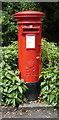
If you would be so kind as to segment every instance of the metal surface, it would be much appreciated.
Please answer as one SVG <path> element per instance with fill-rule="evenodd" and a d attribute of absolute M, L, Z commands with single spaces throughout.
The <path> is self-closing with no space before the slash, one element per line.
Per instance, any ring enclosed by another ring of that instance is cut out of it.
<path fill-rule="evenodd" d="M 30 83 L 39 81 L 38 77 L 41 73 L 41 46 L 42 30 L 42 22 L 40 21 L 45 15 L 44 13 L 35 11 L 24 11 L 14 14 L 14 16 L 17 20 L 18 18 L 18 67 L 21 73 L 21 79 L 24 79 L 24 82 Z"/>
<path fill-rule="evenodd" d="M 28 88 L 28 89 L 25 94 L 26 98 L 30 101 L 33 101 L 37 99 L 40 91 L 40 82 L 38 81 L 39 82 L 34 82 L 26 83 L 26 84 Z"/>

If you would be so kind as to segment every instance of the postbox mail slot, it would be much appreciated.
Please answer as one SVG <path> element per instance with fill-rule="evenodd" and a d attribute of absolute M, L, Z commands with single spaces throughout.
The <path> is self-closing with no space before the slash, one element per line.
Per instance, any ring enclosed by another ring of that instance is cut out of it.
<path fill-rule="evenodd" d="M 25 31 L 38 31 L 40 29 L 35 28 L 37 29 L 26 28 L 22 30 Z"/>
<path fill-rule="evenodd" d="M 39 28 L 33 28 L 35 27 L 31 28 L 23 28 L 23 33 L 39 33 Z"/>

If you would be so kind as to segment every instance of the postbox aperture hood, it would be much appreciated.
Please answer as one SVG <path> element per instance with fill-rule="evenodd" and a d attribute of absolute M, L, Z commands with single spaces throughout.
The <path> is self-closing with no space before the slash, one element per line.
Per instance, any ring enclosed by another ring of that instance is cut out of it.
<path fill-rule="evenodd" d="M 33 21 L 35 17 L 36 20 L 41 20 L 43 17 L 44 19 L 45 13 L 44 13 L 37 11 L 33 11 L 29 10 L 27 11 L 23 11 L 13 14 L 14 18 L 18 19 L 20 21 L 29 21 L 30 18 L 31 22 L 33 18 Z M 31 18 L 32 18 L 32 19 L 31 20 Z"/>
<path fill-rule="evenodd" d="M 44 15 L 46 14 L 38 11 L 33 11 L 29 10 L 27 11 L 23 11 L 13 14 L 14 15 L 21 15 L 28 14 L 26 15 L 31 14 L 34 15 L 32 14 L 39 15 Z"/>

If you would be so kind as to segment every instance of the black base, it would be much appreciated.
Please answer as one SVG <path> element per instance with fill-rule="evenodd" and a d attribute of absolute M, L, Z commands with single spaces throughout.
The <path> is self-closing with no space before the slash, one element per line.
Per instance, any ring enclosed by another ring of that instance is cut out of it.
<path fill-rule="evenodd" d="M 40 91 L 40 87 L 39 80 L 38 82 L 28 83 L 26 83 L 26 84 L 28 88 L 28 91 L 27 89 L 25 94 L 28 100 L 31 101 L 38 99 L 39 91 Z"/>

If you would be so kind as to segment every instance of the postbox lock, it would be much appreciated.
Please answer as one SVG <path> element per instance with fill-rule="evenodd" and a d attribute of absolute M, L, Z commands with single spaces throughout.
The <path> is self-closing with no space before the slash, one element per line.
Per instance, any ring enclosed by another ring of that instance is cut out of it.
<path fill-rule="evenodd" d="M 39 59 L 41 57 L 37 56 L 36 59 Z"/>

